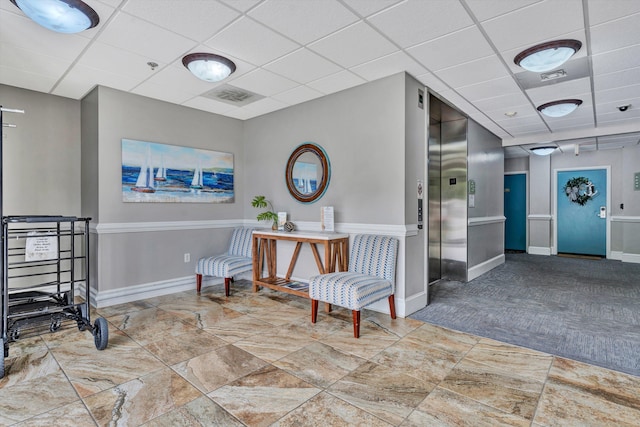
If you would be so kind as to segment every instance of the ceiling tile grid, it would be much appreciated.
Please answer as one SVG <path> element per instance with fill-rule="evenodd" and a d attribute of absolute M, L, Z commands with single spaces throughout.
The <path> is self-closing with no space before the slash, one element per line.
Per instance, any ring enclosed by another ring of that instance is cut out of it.
<path fill-rule="evenodd" d="M 594 132 L 597 127 L 640 131 L 640 36 L 640 0 L 249 0 L 83 0 L 100 14 L 99 26 L 78 34 L 58 34 L 36 25 L 9 1 L 0 2 L 0 83 L 81 100 L 97 84 L 244 120 L 401 72 L 406 72 L 510 144 L 578 137 Z M 551 84 L 536 83 L 525 87 L 520 78 L 524 71 L 513 62 L 514 55 L 536 43 L 570 37 L 583 42 L 583 47 L 564 67 L 573 73 L 578 62 L 587 68 Z M 225 55 L 236 63 L 237 71 L 218 85 L 198 80 L 180 62 L 184 54 L 201 51 Z M 203 96 L 222 83 L 266 97 L 242 107 L 230 105 Z M 540 115 L 535 106 L 561 98 L 580 98 L 584 103 L 566 119 L 550 119 Z M 618 105 L 632 104 L 625 115 L 617 109 Z M 504 115 L 508 112 L 517 113 L 513 118 Z M 159 64 L 153 70 L 147 62 Z"/>

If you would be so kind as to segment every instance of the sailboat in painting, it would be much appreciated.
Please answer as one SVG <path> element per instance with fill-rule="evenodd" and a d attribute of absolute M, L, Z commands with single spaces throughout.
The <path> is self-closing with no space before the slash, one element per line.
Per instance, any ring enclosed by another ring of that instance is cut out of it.
<path fill-rule="evenodd" d="M 151 164 L 151 151 L 150 146 L 147 146 L 147 151 L 146 156 L 141 166 L 139 175 L 135 185 L 131 190 L 144 193 L 155 193 L 154 182 L 154 174 L 153 167 Z"/>
<path fill-rule="evenodd" d="M 156 175 L 154 179 L 156 181 L 166 181 L 167 177 L 167 174 L 166 169 L 164 165 L 164 161 L 162 156 L 161 155 L 160 166 L 157 171 Z"/>
<path fill-rule="evenodd" d="M 202 189 L 203 187 L 203 174 L 200 162 L 198 159 L 198 163 L 194 173 L 190 188 L 194 189 Z"/>

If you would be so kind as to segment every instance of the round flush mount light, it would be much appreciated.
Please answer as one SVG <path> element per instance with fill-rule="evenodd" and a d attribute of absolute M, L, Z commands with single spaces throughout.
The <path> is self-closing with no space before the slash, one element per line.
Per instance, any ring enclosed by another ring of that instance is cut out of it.
<path fill-rule="evenodd" d="M 221 56 L 209 53 L 193 53 L 185 56 L 182 60 L 183 65 L 197 77 L 208 82 L 217 82 L 226 78 L 236 70 L 235 64 L 230 60 Z"/>
<path fill-rule="evenodd" d="M 536 147 L 530 148 L 530 151 L 534 154 L 541 156 L 544 156 L 549 155 L 554 151 L 555 151 L 557 147 L 553 146 L 539 146 L 541 147 Z"/>
<path fill-rule="evenodd" d="M 99 22 L 99 17 L 95 10 L 80 0 L 9 0 L 31 19 L 38 24 L 52 31 L 63 33 L 77 33 L 97 26 Z"/>
<path fill-rule="evenodd" d="M 557 68 L 569 59 L 581 48 L 582 44 L 579 40 L 566 39 L 543 43 L 527 49 L 518 54 L 514 59 L 515 64 L 529 71 L 536 72 L 546 72 Z"/>
<path fill-rule="evenodd" d="M 551 102 L 543 104 L 537 107 L 537 110 L 543 114 L 548 117 L 554 117 L 554 118 L 566 116 L 575 110 L 584 101 L 577 99 L 565 99 Z"/>

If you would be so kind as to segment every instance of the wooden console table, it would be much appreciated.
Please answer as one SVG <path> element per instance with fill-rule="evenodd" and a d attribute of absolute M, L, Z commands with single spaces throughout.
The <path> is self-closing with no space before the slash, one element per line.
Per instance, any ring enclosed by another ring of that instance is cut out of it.
<path fill-rule="evenodd" d="M 255 230 L 253 234 L 252 256 L 253 264 L 253 289 L 255 293 L 260 286 L 301 296 L 308 298 L 308 290 L 299 290 L 285 287 L 291 283 L 290 279 L 303 243 L 309 243 L 320 274 L 338 271 L 346 271 L 348 267 L 348 249 L 349 235 L 345 233 L 296 231 L 290 232 L 266 230 Z M 277 263 L 277 240 L 297 242 L 292 255 L 288 270 L 284 278 L 276 277 Z M 321 259 L 317 248 L 319 244 L 324 246 L 324 265 Z M 266 263 L 268 276 L 262 277 L 264 263 Z"/>

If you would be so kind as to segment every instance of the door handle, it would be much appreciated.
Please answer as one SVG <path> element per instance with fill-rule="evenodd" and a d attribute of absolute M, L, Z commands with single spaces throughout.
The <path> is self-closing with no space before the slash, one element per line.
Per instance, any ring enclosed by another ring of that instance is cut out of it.
<path fill-rule="evenodd" d="M 606 218 L 606 208 L 605 206 L 601 206 L 599 211 L 596 215 L 603 219 Z"/>

